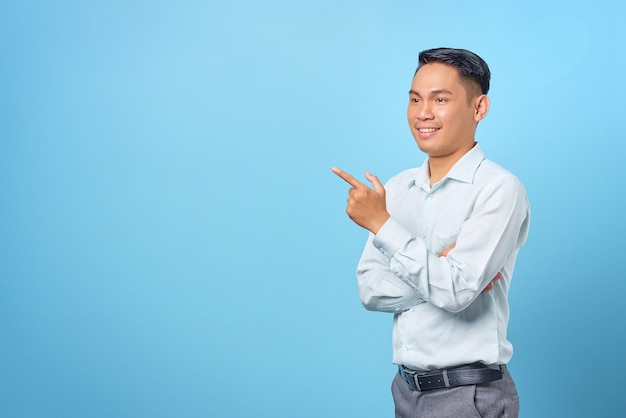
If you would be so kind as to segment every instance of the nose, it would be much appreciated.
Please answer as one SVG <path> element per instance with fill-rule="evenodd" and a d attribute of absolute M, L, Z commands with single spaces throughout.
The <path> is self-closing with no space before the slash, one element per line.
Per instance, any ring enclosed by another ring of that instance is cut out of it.
<path fill-rule="evenodd" d="M 431 106 L 427 101 L 424 101 L 418 104 L 417 105 L 415 111 L 415 117 L 419 120 L 428 120 L 433 119 L 432 107 Z"/>

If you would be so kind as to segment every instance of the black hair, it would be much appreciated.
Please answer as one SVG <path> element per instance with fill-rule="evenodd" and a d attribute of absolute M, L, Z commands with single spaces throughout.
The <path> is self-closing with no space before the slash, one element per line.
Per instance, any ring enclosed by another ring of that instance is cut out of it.
<path fill-rule="evenodd" d="M 487 63 L 480 57 L 474 53 L 465 49 L 443 48 L 435 48 L 420 52 L 419 57 L 419 63 L 416 72 L 424 65 L 430 63 L 441 63 L 452 66 L 459 71 L 459 75 L 463 78 L 469 79 L 477 83 L 483 94 L 487 94 L 490 86 L 490 80 L 491 74 Z"/>

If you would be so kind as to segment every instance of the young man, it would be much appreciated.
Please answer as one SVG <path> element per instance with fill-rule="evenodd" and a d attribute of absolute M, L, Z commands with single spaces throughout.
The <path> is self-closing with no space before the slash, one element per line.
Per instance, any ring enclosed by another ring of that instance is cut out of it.
<path fill-rule="evenodd" d="M 391 178 L 384 188 L 378 178 L 369 173 L 364 174 L 373 187 L 368 187 L 348 173 L 333 167 L 333 171 L 352 186 L 349 192 L 347 214 L 357 224 L 371 232 L 356 270 L 361 300 L 366 309 L 394 313 L 393 334 L 393 361 L 400 368 L 391 386 L 397 417 L 518 417 L 519 401 L 515 385 L 506 367 L 512 356 L 512 344 L 506 339 L 509 311 L 507 297 L 518 251 L 526 240 L 529 226 L 529 206 L 524 187 L 514 175 L 486 158 L 475 138 L 477 125 L 488 113 L 490 102 L 487 96 L 490 80 L 490 71 L 486 63 L 474 53 L 461 49 L 439 48 L 421 52 L 409 94 L 408 121 L 417 145 L 429 157 L 421 167 L 406 170 Z"/>

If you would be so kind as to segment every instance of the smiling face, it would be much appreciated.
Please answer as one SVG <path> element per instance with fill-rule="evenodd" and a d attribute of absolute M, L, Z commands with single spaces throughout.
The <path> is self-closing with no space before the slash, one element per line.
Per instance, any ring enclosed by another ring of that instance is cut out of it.
<path fill-rule="evenodd" d="M 474 146 L 474 137 L 477 124 L 487 113 L 489 106 L 489 100 L 486 95 L 481 94 L 480 87 L 474 82 L 461 78 L 457 69 L 449 65 L 436 62 L 423 65 L 414 76 L 409 94 L 409 103 L 407 113 L 409 125 L 419 148 L 429 156 L 430 163 L 436 162 L 451 166 Z"/>

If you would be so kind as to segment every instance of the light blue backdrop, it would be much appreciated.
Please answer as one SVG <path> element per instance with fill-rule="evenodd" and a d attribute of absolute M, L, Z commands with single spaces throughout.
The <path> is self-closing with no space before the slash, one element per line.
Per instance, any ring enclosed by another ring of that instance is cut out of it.
<path fill-rule="evenodd" d="M 0 24 L 0 417 L 389 417 L 394 413 L 389 388 L 395 370 L 391 362 L 391 316 L 364 311 L 358 300 L 354 271 L 366 234 L 345 217 L 346 185 L 329 171 L 334 164 L 361 176 L 367 168 L 384 180 L 402 169 L 423 163 L 405 121 L 407 94 L 419 50 L 440 46 L 468 47 L 483 56 L 492 68 L 492 110 L 477 134 L 489 157 L 515 172 L 525 182 L 533 211 L 531 237 L 520 255 L 512 290 L 510 336 L 517 351 L 511 366 L 522 398 L 522 417 L 608 417 L 623 409 L 624 339 L 624 187 L 625 16 L 624 2 L 376 1 L 339 0 L 295 1 L 2 1 Z"/>

